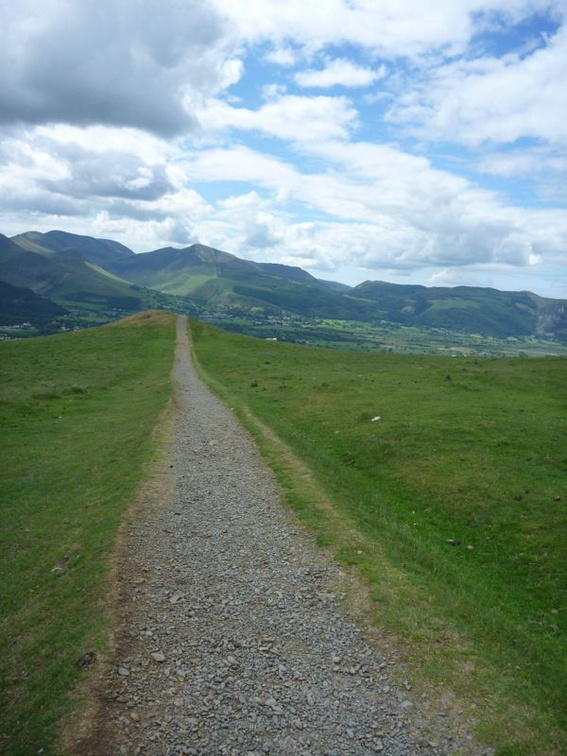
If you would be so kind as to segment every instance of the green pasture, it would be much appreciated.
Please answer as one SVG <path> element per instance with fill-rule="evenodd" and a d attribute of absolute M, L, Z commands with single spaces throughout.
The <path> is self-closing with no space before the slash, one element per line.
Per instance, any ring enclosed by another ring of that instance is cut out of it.
<path fill-rule="evenodd" d="M 2 467 L 0 474 L 0 677 L 0 752 L 14 756 L 53 753 L 58 720 L 71 707 L 69 693 L 82 673 L 78 661 L 86 652 L 99 650 L 104 647 L 106 579 L 109 559 L 126 506 L 131 503 L 155 444 L 151 434 L 171 395 L 170 374 L 174 351 L 174 319 L 171 315 L 147 313 L 107 326 L 79 332 L 15 342 L 0 342 L 0 400 Z"/>
<path fill-rule="evenodd" d="M 191 327 L 198 362 L 217 391 L 246 418 L 246 407 L 314 472 L 319 487 L 340 519 L 329 516 L 305 487 L 303 477 L 286 468 L 254 422 L 248 421 L 275 468 L 293 506 L 316 531 L 320 544 L 330 546 L 344 563 L 356 565 L 373 598 L 372 620 L 405 637 L 412 651 L 410 661 L 416 680 L 450 684 L 472 707 L 480 735 L 498 746 L 498 754 L 556 754 L 566 752 L 567 656 L 565 652 L 567 551 L 565 547 L 567 487 L 567 362 L 566 358 L 501 359 L 365 353 L 311 348 L 229 334 L 193 321 Z"/>

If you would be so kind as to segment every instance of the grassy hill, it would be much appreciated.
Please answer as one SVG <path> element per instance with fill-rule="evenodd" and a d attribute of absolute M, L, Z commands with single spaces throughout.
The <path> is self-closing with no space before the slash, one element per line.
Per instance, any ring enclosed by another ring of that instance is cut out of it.
<path fill-rule="evenodd" d="M 502 337 L 511 335 L 522 336 L 548 332 L 562 335 L 567 327 L 567 322 L 564 318 L 564 302 L 544 299 L 530 292 L 505 292 L 489 288 L 459 286 L 455 287 L 428 287 L 413 285 L 395 285 L 382 282 L 367 281 L 354 288 L 350 295 L 375 302 L 379 305 L 383 319 L 406 324 L 482 333 Z M 544 324 L 544 312 L 551 316 L 548 323 Z M 557 318 L 552 322 L 554 309 Z"/>
<path fill-rule="evenodd" d="M 135 254 L 132 250 L 116 241 L 58 231 L 52 231 L 45 233 L 29 232 L 13 237 L 13 241 L 21 247 L 30 251 L 50 256 L 55 253 L 78 252 L 84 260 L 104 268 L 112 265 L 117 260 L 134 256 Z"/>
<path fill-rule="evenodd" d="M 108 620 L 105 611 L 108 563 L 126 507 L 132 503 L 155 443 L 152 433 L 171 393 L 170 374 L 174 351 L 174 317 L 161 313 L 147 313 L 104 327 L 35 339 L 0 343 L 0 407 L 2 468 L 0 474 L 0 575 L 0 752 L 10 756 L 28 756 L 40 753 L 53 754 L 58 720 L 72 707 L 69 692 L 83 673 L 77 662 L 87 652 L 103 652 Z"/>
<path fill-rule="evenodd" d="M 330 351 L 237 336 L 194 322 L 191 327 L 198 361 L 223 399 L 236 409 L 257 438 L 279 478 L 289 502 L 316 533 L 320 544 L 329 547 L 341 561 L 355 569 L 368 588 L 369 603 L 358 597 L 371 621 L 403 636 L 410 647 L 408 674 L 419 686 L 430 696 L 442 682 L 457 690 L 479 724 L 479 731 L 503 755 L 562 754 L 567 747 L 567 659 L 565 647 L 567 553 L 563 545 L 566 529 L 567 359 L 493 360 Z"/>
<path fill-rule="evenodd" d="M 371 622 L 403 637 L 409 679 L 433 701 L 444 684 L 454 688 L 485 740 L 498 746 L 497 756 L 560 755 L 567 747 L 564 703 L 567 692 L 565 645 L 565 548 L 567 359 L 554 358 L 526 360 L 431 357 L 324 350 L 236 336 L 194 321 L 192 329 L 197 358 L 223 397 L 250 425 L 279 478 L 289 502 L 327 548 L 359 575 L 369 591 L 358 596 Z M 77 662 L 85 652 L 103 649 L 107 563 L 118 527 L 153 450 L 152 430 L 169 398 L 174 342 L 173 318 L 163 313 L 147 313 L 100 328 L 32 340 L 0 343 L 0 410 L 2 429 L 0 581 L 0 740 L 2 752 L 14 756 L 53 751 L 59 718 L 70 710 L 68 692 L 82 674 Z"/>
<path fill-rule="evenodd" d="M 18 325 L 25 321 L 38 328 L 46 327 L 56 318 L 65 316 L 69 313 L 65 308 L 61 307 L 48 298 L 40 297 L 28 288 L 15 287 L 3 281 L 0 281 L 0 326 L 11 326 Z"/>
<path fill-rule="evenodd" d="M 4 236 L 0 236 L 0 279 L 15 286 L 25 287 L 37 294 L 47 296 L 53 299 L 88 302 L 110 297 L 127 297 L 133 298 L 131 284 L 122 280 L 85 257 L 79 248 L 52 249 L 40 248 L 37 244 L 33 244 L 34 249 L 29 249 Z M 134 298 L 138 301 L 132 305 L 140 306 L 140 298 Z"/>

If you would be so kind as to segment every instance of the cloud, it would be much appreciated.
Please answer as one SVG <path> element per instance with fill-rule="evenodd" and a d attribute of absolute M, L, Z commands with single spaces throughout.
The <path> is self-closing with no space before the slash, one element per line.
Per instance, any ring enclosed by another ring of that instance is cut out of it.
<path fill-rule="evenodd" d="M 135 127 L 159 134 L 171 135 L 195 128 L 194 109 L 197 103 L 234 81 L 239 74 L 239 64 L 230 61 L 234 40 L 227 24 L 211 4 L 195 0 L 147 0 L 143 7 L 134 0 L 51 0 L 23 0 L 10 4 L 10 13 L 4 13 L 3 41 L 0 51 L 0 121 L 7 123 L 66 123 L 79 125 L 100 124 Z"/>
<path fill-rule="evenodd" d="M 410 90 L 393 105 L 388 116 L 391 122 L 405 125 L 423 139 L 455 141 L 474 146 L 487 142 L 495 144 L 512 143 L 522 138 L 532 138 L 554 144 L 567 144 L 567 88 L 565 84 L 565 72 L 567 68 L 567 26 L 563 26 L 540 48 L 523 57 L 518 54 L 510 54 L 500 58 L 486 57 L 470 60 L 464 59 L 441 65 L 432 71 L 426 81 Z"/>
<path fill-rule="evenodd" d="M 356 124 L 357 115 L 348 98 L 342 97 L 283 95 L 255 110 L 234 107 L 220 100 L 212 101 L 198 115 L 204 129 L 222 130 L 230 127 L 244 131 L 256 131 L 285 140 L 307 142 L 334 139 L 345 139 Z"/>
<path fill-rule="evenodd" d="M 285 67 L 290 67 L 296 65 L 300 57 L 297 50 L 290 47 L 279 47 L 272 50 L 265 54 L 264 60 L 273 64 Z"/>
<path fill-rule="evenodd" d="M 479 22 L 485 22 L 489 15 L 494 20 L 498 13 L 516 21 L 539 11 L 545 11 L 557 5 L 551 0 L 468 0 L 462 3 L 449 0 L 385 0 L 326 0 L 323 10 L 321 0 L 255 0 L 246 13 L 241 4 L 230 0 L 214 0 L 216 7 L 233 21 L 243 39 L 252 44 L 269 39 L 276 55 L 279 50 L 290 50 L 289 41 L 293 41 L 294 49 L 302 48 L 310 55 L 326 47 L 344 44 L 356 45 L 384 58 L 395 59 L 401 56 L 414 59 L 439 51 L 449 56 L 462 53 L 476 33 Z"/>
<path fill-rule="evenodd" d="M 282 240 L 282 235 L 275 232 L 270 226 L 269 221 L 258 220 L 254 226 L 249 231 L 247 236 L 243 242 L 243 246 L 255 249 L 265 249 L 277 246 Z"/>
<path fill-rule="evenodd" d="M 433 280 L 457 281 L 484 272 L 537 271 L 563 265 L 567 232 L 565 174 L 567 31 L 561 27 L 563 0 L 430 0 L 328 0 L 323 11 L 320 0 L 251 0 L 245 4 L 227 0 L 47 0 L 0 1 L 5 12 L 4 43 L 0 53 L 0 204 L 4 211 L 2 232 L 57 228 L 115 238 L 138 250 L 198 240 L 243 256 L 330 271 L 365 269 L 372 278 L 387 270 L 399 277 L 442 275 Z M 304 87 L 330 88 L 352 87 L 353 96 L 309 96 Z M 359 92 L 379 80 L 380 92 Z"/>
<path fill-rule="evenodd" d="M 188 173 L 201 181 L 239 181 L 261 187 L 267 193 L 262 202 L 262 212 L 271 213 L 268 229 L 272 240 L 282 240 L 265 248 L 276 259 L 281 255 L 309 260 L 311 266 L 328 269 L 346 264 L 368 268 L 406 271 L 434 265 L 449 268 L 471 265 L 500 265 L 528 267 L 541 257 L 560 260 L 564 252 L 563 233 L 567 231 L 567 211 L 528 209 L 508 204 L 497 193 L 484 189 L 464 179 L 434 168 L 427 159 L 410 155 L 389 146 L 366 143 L 329 142 L 311 144 L 303 149 L 335 166 L 335 170 L 306 174 L 284 161 L 241 147 L 200 152 L 188 165 Z M 230 249 L 245 247 L 258 224 L 258 208 L 252 210 L 233 200 L 222 208 L 225 225 L 223 243 L 231 245 Z M 317 223 L 305 224 L 305 219 L 315 215 Z M 302 228 L 301 236 L 293 236 L 296 228 Z M 210 219 L 203 218 L 204 229 Z"/>
<path fill-rule="evenodd" d="M 365 87 L 384 77 L 387 73 L 384 64 L 377 69 L 373 69 L 356 65 L 345 59 L 330 60 L 323 69 L 312 69 L 296 73 L 294 77 L 297 84 L 302 87 L 323 88 L 328 88 L 339 85 L 346 87 Z"/>
<path fill-rule="evenodd" d="M 187 177 L 182 167 L 174 162 L 179 155 L 178 148 L 142 132 L 101 127 L 87 129 L 58 125 L 26 129 L 25 133 L 15 129 L 6 134 L 0 152 L 0 204 L 15 233 L 32 228 L 43 230 L 62 228 L 79 233 L 97 234 L 118 239 L 128 245 L 146 248 L 155 240 L 156 244 L 176 242 L 183 238 L 195 240 L 192 228 L 193 221 L 213 210 L 199 194 L 186 186 Z"/>
<path fill-rule="evenodd" d="M 141 200 L 155 200 L 172 190 L 172 185 L 164 165 L 149 165 L 140 160 L 137 156 L 109 151 L 102 155 L 86 151 L 81 148 L 70 148 L 64 156 L 69 168 L 69 174 L 59 179 L 45 178 L 39 182 L 41 186 L 55 193 L 77 197 L 112 197 Z"/>

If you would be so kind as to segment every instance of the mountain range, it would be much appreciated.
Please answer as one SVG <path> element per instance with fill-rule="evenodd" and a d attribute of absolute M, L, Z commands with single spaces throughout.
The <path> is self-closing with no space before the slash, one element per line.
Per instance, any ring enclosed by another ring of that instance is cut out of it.
<path fill-rule="evenodd" d="M 115 241 L 57 231 L 42 233 L 31 231 L 9 238 L 0 233 L 0 324 L 12 324 L 18 320 L 39 324 L 63 318 L 85 324 L 109 320 L 149 307 L 192 312 L 197 315 L 221 310 L 226 317 L 248 314 L 256 317 L 285 316 L 410 325 L 506 338 L 512 336 L 547 338 L 567 343 L 567 300 L 544 298 L 530 292 L 507 292 L 481 287 L 430 287 L 369 281 L 353 287 L 316 278 L 298 267 L 243 260 L 232 254 L 200 244 L 181 249 L 168 247 L 140 254 Z"/>

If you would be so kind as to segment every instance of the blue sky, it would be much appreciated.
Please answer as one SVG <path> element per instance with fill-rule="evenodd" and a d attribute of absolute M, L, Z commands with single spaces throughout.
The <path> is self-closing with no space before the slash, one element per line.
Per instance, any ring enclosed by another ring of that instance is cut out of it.
<path fill-rule="evenodd" d="M 546 296 L 567 298 L 567 1 L 561 0 L 303 0 L 99 0 L 25 0 L 3 6 L 4 43 L 0 54 L 0 231 L 10 236 L 28 230 L 59 229 L 119 240 L 139 252 L 167 245 L 184 246 L 199 241 L 249 259 L 298 265 L 319 276 L 355 284 L 368 279 L 431 285 L 476 285 L 531 290 Z"/>

